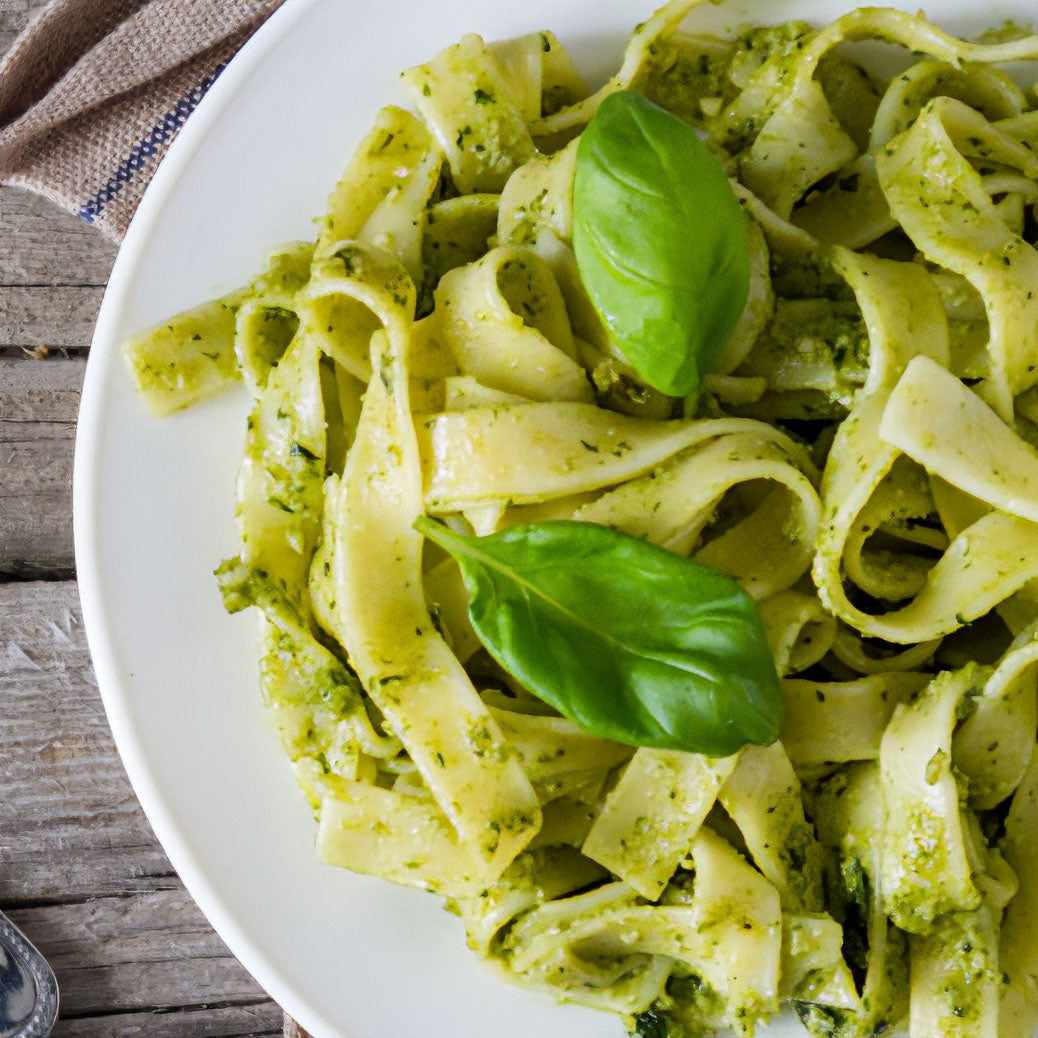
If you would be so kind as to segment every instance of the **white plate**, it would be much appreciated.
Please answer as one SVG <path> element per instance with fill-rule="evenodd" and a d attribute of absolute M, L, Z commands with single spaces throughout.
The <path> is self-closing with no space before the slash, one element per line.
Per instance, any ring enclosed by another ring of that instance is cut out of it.
<path fill-rule="evenodd" d="M 614 1038 L 622 1033 L 617 1019 L 511 988 L 479 966 L 466 949 L 461 925 L 430 896 L 320 865 L 313 852 L 314 823 L 261 709 L 254 658 L 255 616 L 224 614 L 211 570 L 235 548 L 233 490 L 247 404 L 242 390 L 165 421 L 151 420 L 135 397 L 117 346 L 127 334 L 250 280 L 268 249 L 291 238 L 312 237 L 312 221 L 379 106 L 403 98 L 396 75 L 471 30 L 500 39 L 543 28 L 553 28 L 593 80 L 616 67 L 623 39 L 652 8 L 652 0 L 380 0 L 289 0 L 225 71 L 170 150 L 145 196 L 120 252 L 98 320 L 80 413 L 74 484 L 77 562 L 85 625 L 105 707 L 129 776 L 157 835 L 194 898 L 247 970 L 313 1035 L 370 1038 L 419 1033 L 428 1038 L 563 1036 L 570 1038 Z M 844 0 L 743 0 L 699 13 L 727 25 L 758 19 L 831 18 L 852 5 Z M 968 33 L 1034 12 L 1028 0 L 933 0 L 929 14 L 948 28 Z M 782 1022 L 767 1033 L 800 1031 Z"/>

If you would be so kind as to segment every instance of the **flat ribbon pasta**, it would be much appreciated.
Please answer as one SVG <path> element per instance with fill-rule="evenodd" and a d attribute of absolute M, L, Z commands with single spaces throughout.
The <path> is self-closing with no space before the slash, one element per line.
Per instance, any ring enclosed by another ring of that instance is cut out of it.
<path fill-rule="evenodd" d="M 607 798 L 581 849 L 585 855 L 604 865 L 644 897 L 653 900 L 658 899 L 680 863 L 686 856 L 721 787 L 737 764 L 738 756 L 714 759 L 695 754 L 639 748 Z"/>
<path fill-rule="evenodd" d="M 885 614 L 868 614 L 852 603 L 843 586 L 841 563 L 856 529 L 871 525 L 861 516 L 874 493 L 893 468 L 899 452 L 879 436 L 890 392 L 910 360 L 904 350 L 936 349 L 936 360 L 948 355 L 939 333 L 945 321 L 934 287 L 927 285 L 925 271 L 889 261 L 838 254 L 838 259 L 857 294 L 869 327 L 871 351 L 870 373 L 861 398 L 851 415 L 840 427 L 829 456 L 822 489 L 825 514 L 813 571 L 822 601 L 845 622 L 866 635 L 901 644 L 927 641 L 951 632 L 1006 599 L 1035 576 L 1032 524 L 997 511 L 984 516 L 957 535 L 927 575 L 912 602 Z M 885 276 L 882 293 L 876 285 Z"/>
<path fill-rule="evenodd" d="M 960 672 L 946 672 L 936 677 L 923 694 L 909 705 L 898 706 L 881 742 L 879 757 L 887 819 L 882 832 L 881 887 L 886 908 L 895 924 L 911 933 L 933 933 L 936 919 L 945 912 L 974 911 L 982 903 L 967 854 L 965 829 L 957 784 L 952 771 L 952 733 L 960 700 L 972 689 L 979 676 L 976 667 L 971 666 Z"/>
<path fill-rule="evenodd" d="M 1038 948 L 1033 940 L 1038 924 L 1038 872 L 1035 864 L 1038 859 L 1038 754 L 1032 748 L 1030 763 L 1011 803 L 1006 822 L 1006 835 L 1003 845 L 1007 861 L 1020 878 L 1020 890 L 1007 907 L 1003 923 L 998 952 L 999 967 L 1004 973 L 1005 982 L 999 1012 L 999 1034 L 1027 1034 L 1038 1026 Z"/>
<path fill-rule="evenodd" d="M 1013 432 L 982 400 L 942 366 L 924 357 L 916 357 L 911 361 L 888 400 L 879 429 L 880 437 L 925 467 L 929 473 L 1001 511 L 1038 523 L 1038 453 Z M 968 440 L 962 436 L 963 429 L 969 429 Z"/>
<path fill-rule="evenodd" d="M 424 208 L 439 181 L 444 155 L 427 128 L 412 114 L 396 107 L 388 107 L 381 110 L 372 130 L 359 147 L 353 160 L 332 194 L 316 248 L 317 257 L 327 257 L 342 240 L 357 240 L 385 249 L 397 256 L 413 280 L 419 281 L 421 273 L 421 236 Z"/>
<path fill-rule="evenodd" d="M 493 43 L 471 34 L 403 75 L 420 115 L 384 108 L 330 197 L 316 240 L 280 247 L 249 287 L 171 319 L 128 343 L 131 370 L 150 408 L 165 415 L 242 378 L 252 399 L 239 485 L 240 552 L 217 570 L 227 609 L 258 606 L 262 697 L 316 820 L 322 860 L 442 895 L 463 922 L 469 945 L 514 983 L 621 1015 L 632 1034 L 686 1038 L 727 1028 L 747 1037 L 785 1001 L 814 1035 L 874 1035 L 909 1025 L 914 1037 L 981 1038 L 1029 1033 L 1038 1021 L 1036 745 L 1038 714 L 1038 108 L 1007 62 L 1038 60 L 1038 38 L 1008 24 L 971 42 L 956 39 L 915 14 L 863 7 L 818 30 L 801 21 L 731 31 L 729 13 L 700 10 L 701 24 L 678 27 L 701 0 L 671 0 L 634 31 L 616 74 L 590 95 L 560 41 L 547 31 Z M 599 523 L 727 573 L 756 601 L 784 698 L 780 740 L 720 758 L 624 745 L 590 735 L 522 686 L 476 637 L 459 563 L 413 529 L 422 514 L 476 537 L 544 520 Z M 744 311 L 697 394 L 681 400 L 655 390 L 618 351 L 582 280 L 572 243 L 579 133 L 616 90 L 633 90 L 691 125 L 717 160 L 748 220 L 749 290 Z M 861 40 L 893 44 L 914 55 L 894 68 Z"/>
<path fill-rule="evenodd" d="M 435 294 L 441 333 L 462 374 L 471 375 L 489 388 L 535 400 L 591 401 L 593 390 L 583 368 L 575 361 L 575 346 L 563 299 L 550 268 L 534 252 L 517 248 L 493 248 L 480 261 L 449 272 L 442 278 Z"/>
<path fill-rule="evenodd" d="M 524 98 L 516 96 L 512 88 L 515 82 L 494 53 L 478 35 L 471 34 L 441 52 L 429 62 L 406 71 L 402 77 L 411 90 L 415 105 L 435 135 L 449 163 L 454 182 L 462 193 L 500 191 L 513 170 L 533 156 L 535 150 L 524 114 Z"/>
<path fill-rule="evenodd" d="M 239 368 L 252 395 L 257 397 L 267 382 L 271 370 L 283 356 L 299 325 L 297 294 L 309 279 L 314 247 L 310 243 L 300 242 L 287 245 L 268 256 L 267 268 L 250 286 L 237 311 L 235 326 L 235 352 Z"/>
<path fill-rule="evenodd" d="M 814 488 L 802 469 L 812 468 L 791 440 L 754 431 L 721 436 L 670 461 L 647 475 L 627 482 L 576 511 L 574 518 L 606 525 L 682 554 L 694 549 L 695 558 L 741 581 L 749 593 L 762 599 L 790 587 L 808 568 L 819 519 L 819 506 Z M 762 495 L 758 508 L 703 546 L 698 546 L 700 536 L 725 494 L 736 485 L 766 479 L 774 488 Z"/>
<path fill-rule="evenodd" d="M 930 259 L 966 278 L 981 295 L 988 317 L 990 373 L 981 392 L 1004 421 L 1012 417 L 1012 397 L 1034 384 L 1038 377 L 1038 293 L 1028 289 L 1038 281 L 1038 252 L 999 218 L 979 176 L 956 145 L 959 140 L 978 141 L 969 148 L 1022 169 L 1032 177 L 1038 176 L 1038 158 L 962 103 L 943 97 L 930 102 L 909 130 L 887 146 L 877 159 L 881 183 L 892 212 L 918 247 Z"/>
<path fill-rule="evenodd" d="M 332 560 L 336 587 L 336 631 L 366 689 L 402 742 L 449 820 L 490 878 L 495 880 L 535 834 L 541 819 L 536 795 L 517 760 L 506 750 L 497 725 L 428 616 L 421 581 L 421 538 L 410 525 L 422 511 L 420 471 L 409 406 L 406 361 L 410 310 L 414 304 L 414 289 L 400 267 L 398 275 L 382 280 L 393 286 L 366 300 L 387 331 L 372 338 L 374 375 L 366 395 L 356 438 L 343 476 Z M 359 269 L 392 262 L 388 256 L 356 246 L 350 260 Z M 383 579 L 373 586 L 364 577 L 376 560 Z"/>
<path fill-rule="evenodd" d="M 459 412 L 420 416 L 416 420 L 426 488 L 426 506 L 433 512 L 458 511 L 475 504 L 498 502 L 517 504 L 538 502 L 624 482 L 645 472 L 677 452 L 726 432 L 748 428 L 741 419 L 693 422 L 677 420 L 663 422 L 644 420 L 606 411 L 590 404 L 564 402 L 506 406 L 475 407 Z M 525 444 L 521 454 L 511 449 L 515 443 Z"/>

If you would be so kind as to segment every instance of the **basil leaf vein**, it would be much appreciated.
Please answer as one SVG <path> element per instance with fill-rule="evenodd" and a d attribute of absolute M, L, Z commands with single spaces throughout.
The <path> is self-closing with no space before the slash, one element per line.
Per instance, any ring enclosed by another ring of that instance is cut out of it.
<path fill-rule="evenodd" d="M 469 594 L 469 615 L 476 634 L 493 657 L 528 690 L 591 733 L 628 744 L 725 756 L 749 743 L 768 744 L 778 737 L 783 715 L 779 683 L 756 605 L 736 582 L 710 568 L 608 528 L 589 523 L 558 521 L 518 526 L 484 538 L 466 537 L 424 516 L 414 526 L 457 559 Z"/>

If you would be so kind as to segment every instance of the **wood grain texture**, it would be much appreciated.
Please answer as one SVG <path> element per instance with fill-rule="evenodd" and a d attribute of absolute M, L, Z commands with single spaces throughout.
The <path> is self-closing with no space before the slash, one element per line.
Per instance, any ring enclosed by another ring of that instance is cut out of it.
<path fill-rule="evenodd" d="M 145 1010 L 133 1013 L 106 1013 L 97 1017 L 62 1019 L 54 1033 L 55 1038 L 170 1038 L 266 1038 L 283 1035 L 280 1010 L 268 1000 L 258 1004 L 216 1005 L 187 1006 L 155 1011 Z"/>
<path fill-rule="evenodd" d="M 71 485 L 75 424 L 85 366 L 84 360 L 58 357 L 45 360 L 0 357 L 0 506 L 0 576 L 29 577 L 42 576 L 68 578 L 74 574 Z"/>
<path fill-rule="evenodd" d="M 80 286 L 103 287 L 106 283 L 117 251 L 116 246 L 87 224 L 38 195 L 13 187 L 0 187 L 0 225 L 4 232 L 0 237 L 0 286 L 39 286 L 41 292 L 56 286 Z"/>
<path fill-rule="evenodd" d="M 0 583 L 0 774 L 4 794 L 0 801 L 0 829 L 3 833 L 3 867 L 0 871 L 0 903 L 6 906 L 67 901 L 169 889 L 177 883 L 167 859 L 157 845 L 129 787 L 103 713 L 82 628 L 76 585 L 71 582 Z"/>
<path fill-rule="evenodd" d="M 16 188 L 0 186 L 0 356 L 19 356 L 27 352 L 81 352 L 89 346 L 98 309 L 116 253 L 115 246 L 82 221 L 48 201 Z"/>
<path fill-rule="evenodd" d="M 17 285 L 0 288 L 0 348 L 6 352 L 23 351 L 82 351 L 89 346 L 97 313 L 103 294 L 103 288 L 92 286 L 27 286 Z"/>
<path fill-rule="evenodd" d="M 54 1034 L 83 1036 L 172 1034 L 188 1036 L 274 1035 L 281 1032 L 282 1014 L 215 935 L 180 883 L 153 836 L 127 782 L 103 714 L 83 634 L 76 587 L 73 582 L 0 583 L 0 832 L 4 833 L 0 863 L 0 905 L 48 957 L 56 971 L 62 994 L 62 1020 Z"/>
<path fill-rule="evenodd" d="M 63 1017 L 69 1018 L 215 1004 L 254 1007 L 266 1001 L 265 995 L 220 942 L 185 891 L 177 890 L 118 898 L 100 898 L 86 902 L 12 910 L 9 915 L 47 957 L 59 980 Z"/>
<path fill-rule="evenodd" d="M 62 994 L 62 1016 L 54 1032 L 56 1038 L 272 1038 L 288 1026 L 281 1011 L 233 958 L 192 902 L 155 839 L 128 784 L 103 713 L 83 633 L 73 572 L 70 477 L 74 434 L 86 350 L 116 249 L 95 230 L 43 199 L 14 188 L 0 187 L 0 904 L 55 965 Z M 0 0 L 0 54 L 6 49 L 46 0 Z M 48 577 L 46 582 L 3 582 L 32 576 Z M 27 356 L 29 352 L 53 354 L 44 362 Z"/>

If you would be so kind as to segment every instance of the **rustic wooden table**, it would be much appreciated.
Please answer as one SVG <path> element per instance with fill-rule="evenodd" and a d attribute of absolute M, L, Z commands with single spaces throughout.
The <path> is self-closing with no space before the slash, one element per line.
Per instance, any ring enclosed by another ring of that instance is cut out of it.
<path fill-rule="evenodd" d="M 175 1036 L 179 1038 L 282 1035 L 283 1014 L 227 950 L 191 900 L 151 832 L 124 774 L 102 709 L 82 629 L 73 557 L 70 482 L 76 414 L 91 332 L 116 249 L 96 231 L 39 198 L 14 189 L 0 188 L 0 905 L 50 959 L 61 986 L 62 1010 L 56 1036 Z M 5 51 L 42 0 L 0 0 L 0 53 Z"/>

